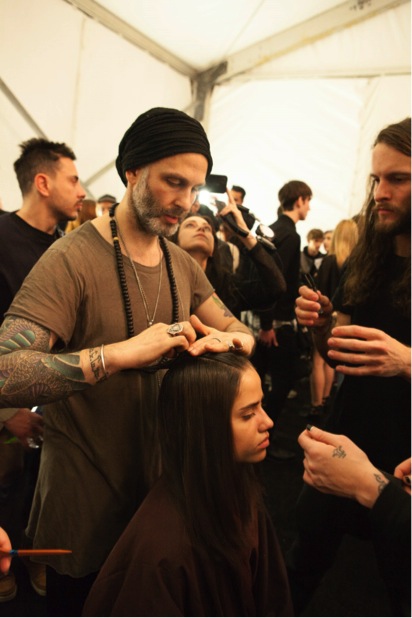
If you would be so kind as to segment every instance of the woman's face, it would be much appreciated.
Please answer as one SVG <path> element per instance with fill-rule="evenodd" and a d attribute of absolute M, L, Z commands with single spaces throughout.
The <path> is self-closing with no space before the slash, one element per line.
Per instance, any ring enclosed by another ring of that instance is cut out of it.
<path fill-rule="evenodd" d="M 195 216 L 191 216 L 183 221 L 179 226 L 178 237 L 178 245 L 183 249 L 189 252 L 194 251 L 203 251 L 208 257 L 212 256 L 214 248 L 214 238 L 212 229 L 210 224 L 201 217 Z"/>
<path fill-rule="evenodd" d="M 333 232 L 326 232 L 324 236 L 323 244 L 325 252 L 328 253 L 329 253 L 330 248 L 332 239 Z"/>
<path fill-rule="evenodd" d="M 231 417 L 235 458 L 238 462 L 249 463 L 256 463 L 263 460 L 266 455 L 266 450 L 269 445 L 269 431 L 273 426 L 273 422 L 262 408 L 263 395 L 260 378 L 257 372 L 252 368 L 247 368 L 242 375 L 238 394 L 235 400 L 232 408 Z"/>

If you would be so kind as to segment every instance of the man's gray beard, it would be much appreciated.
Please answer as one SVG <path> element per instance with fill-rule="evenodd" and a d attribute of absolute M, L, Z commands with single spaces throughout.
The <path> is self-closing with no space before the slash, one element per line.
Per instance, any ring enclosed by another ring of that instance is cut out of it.
<path fill-rule="evenodd" d="M 132 191 L 129 201 L 129 206 L 130 210 L 134 216 L 137 224 L 140 229 L 148 235 L 157 236 L 161 235 L 170 236 L 176 232 L 179 226 L 179 223 L 172 225 L 162 224 L 159 218 L 163 213 L 147 184 L 147 173 L 143 173 L 136 186 Z"/>

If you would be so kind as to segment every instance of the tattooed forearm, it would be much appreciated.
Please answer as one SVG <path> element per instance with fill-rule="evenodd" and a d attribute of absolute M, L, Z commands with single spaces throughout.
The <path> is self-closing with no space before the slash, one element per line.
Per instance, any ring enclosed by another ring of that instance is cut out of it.
<path fill-rule="evenodd" d="M 84 374 L 80 366 L 80 355 L 72 353 L 71 354 L 49 355 L 44 358 L 43 362 L 46 366 L 60 374 L 64 377 L 75 382 L 84 382 Z"/>
<path fill-rule="evenodd" d="M 0 356 L 17 350 L 21 350 L 30 348 L 31 350 L 50 351 L 50 331 L 47 329 L 33 322 L 11 316 L 6 318 L 0 328 Z"/>
<path fill-rule="evenodd" d="M 99 348 L 89 348 L 89 356 L 91 368 L 94 376 L 96 380 L 96 382 L 100 382 L 106 380 L 108 376 L 104 370 L 102 358 L 101 354 L 101 350 L 103 346 Z"/>
<path fill-rule="evenodd" d="M 346 453 L 341 446 L 339 446 L 335 448 L 332 453 L 332 457 L 344 458 L 346 457 Z"/>
<path fill-rule="evenodd" d="M 89 385 L 85 379 L 84 373 L 79 365 L 80 361 L 79 354 L 66 354 L 53 355 L 30 350 L 26 351 L 15 352 L 0 358 L 0 407 L 30 407 L 35 404 L 39 405 L 65 398 L 76 391 L 86 389 Z"/>
<path fill-rule="evenodd" d="M 389 481 L 383 476 L 378 474 L 374 474 L 374 476 L 378 484 L 378 493 L 381 494 L 384 488 L 388 483 Z"/>
<path fill-rule="evenodd" d="M 6 319 L 0 329 L 0 407 L 30 407 L 35 404 L 47 403 L 67 397 L 76 391 L 84 389 L 89 386 L 84 374 L 81 364 L 80 353 L 64 354 L 50 354 L 51 346 L 55 338 L 48 329 L 28 320 L 10 317 Z"/>

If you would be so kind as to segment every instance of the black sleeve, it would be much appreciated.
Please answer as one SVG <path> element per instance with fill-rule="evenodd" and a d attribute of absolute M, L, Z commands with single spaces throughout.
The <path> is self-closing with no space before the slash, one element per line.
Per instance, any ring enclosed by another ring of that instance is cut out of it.
<path fill-rule="evenodd" d="M 276 305 L 276 309 L 267 310 L 259 313 L 262 330 L 271 330 L 275 314 L 281 319 L 293 319 L 294 315 L 294 304 L 298 295 L 300 268 L 300 238 L 298 234 L 293 234 L 287 233 L 280 237 L 280 241 L 277 245 L 277 257 L 280 263 L 287 287 L 285 292 L 281 297 Z"/>
<path fill-rule="evenodd" d="M 372 538 L 380 570 L 385 574 L 385 579 L 389 579 L 392 589 L 398 591 L 400 605 L 410 606 L 411 560 L 411 498 L 397 481 L 397 479 L 393 479 L 384 489 L 369 514 L 371 524 Z M 411 615 L 406 613 L 396 615 Z"/>
<path fill-rule="evenodd" d="M 235 291 L 237 311 L 250 310 L 265 309 L 273 306 L 276 301 L 286 290 L 286 284 L 280 268 L 276 262 L 276 257 L 269 254 L 263 246 L 259 242 L 250 250 L 241 249 L 239 266 L 233 277 L 233 284 Z"/>

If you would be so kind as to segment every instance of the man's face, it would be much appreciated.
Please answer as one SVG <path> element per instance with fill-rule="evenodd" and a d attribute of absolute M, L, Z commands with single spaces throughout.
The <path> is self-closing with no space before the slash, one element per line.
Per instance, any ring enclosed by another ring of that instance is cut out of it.
<path fill-rule="evenodd" d="M 395 236 L 403 234 L 410 234 L 411 222 L 411 158 L 383 143 L 375 145 L 372 156 L 372 172 L 371 176 L 374 181 L 374 195 L 375 203 L 374 212 L 376 213 L 375 228 L 378 232 Z"/>
<path fill-rule="evenodd" d="M 310 203 L 311 197 L 305 197 L 307 198 L 299 197 L 297 204 L 297 208 L 299 216 L 299 220 L 303 221 L 304 220 L 305 220 L 310 209 Z"/>
<path fill-rule="evenodd" d="M 243 197 L 241 192 L 233 190 L 231 190 L 231 193 L 234 200 L 237 205 L 242 205 L 243 203 Z"/>
<path fill-rule="evenodd" d="M 325 252 L 327 253 L 329 252 L 332 240 L 332 232 L 326 232 L 324 236 L 323 244 Z"/>
<path fill-rule="evenodd" d="M 113 205 L 113 202 L 109 201 L 107 202 L 99 202 L 96 207 L 96 211 L 99 217 L 107 213 Z"/>
<path fill-rule="evenodd" d="M 56 166 L 54 175 L 50 175 L 46 174 L 49 193 L 48 198 L 48 202 L 50 210 L 56 218 L 56 221 L 63 220 L 73 220 L 77 218 L 77 213 L 81 210 L 82 202 L 86 195 L 84 190 L 80 183 L 75 164 L 70 158 L 61 157 Z"/>
<path fill-rule="evenodd" d="M 128 180 L 132 187 L 129 199 L 129 205 L 136 218 L 139 228 L 149 234 L 170 236 L 177 230 L 179 225 L 190 210 L 200 188 L 204 185 L 207 169 L 207 160 L 203 155 L 192 153 L 184 153 L 156 161 L 145 168 L 128 173 Z"/>
<path fill-rule="evenodd" d="M 308 243 L 308 251 L 310 255 L 314 256 L 318 254 L 320 250 L 320 248 L 323 242 L 323 239 L 314 239 L 312 238 Z"/>

